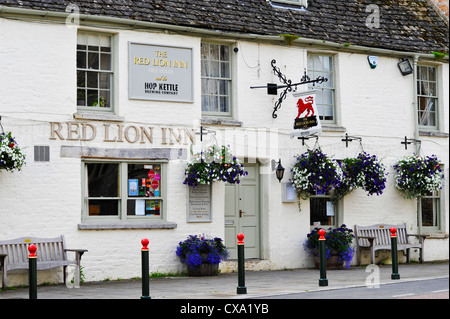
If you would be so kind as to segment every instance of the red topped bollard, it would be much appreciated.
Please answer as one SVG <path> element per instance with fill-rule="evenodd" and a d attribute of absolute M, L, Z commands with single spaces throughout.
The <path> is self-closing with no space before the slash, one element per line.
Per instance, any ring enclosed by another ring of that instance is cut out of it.
<path fill-rule="evenodd" d="M 325 237 L 324 237 L 326 233 L 324 229 L 320 229 L 318 232 L 319 236 L 319 240 L 325 240 Z"/>
<path fill-rule="evenodd" d="M 37 250 L 37 248 L 34 244 L 30 244 L 28 247 L 28 250 L 30 253 L 28 257 L 31 258 L 37 258 L 37 255 L 35 254 Z"/>
<path fill-rule="evenodd" d="M 396 280 L 400 279 L 400 275 L 398 272 L 398 263 L 397 244 L 397 235 L 396 233 L 397 231 L 395 227 L 390 228 L 391 236 L 391 243 L 392 263 L 392 271 L 391 278 L 392 280 Z"/>
<path fill-rule="evenodd" d="M 142 267 L 142 294 L 141 299 L 151 299 L 150 295 L 149 276 L 149 247 L 148 249 L 149 239 L 145 238 L 141 240 L 142 247 L 141 251 Z"/>
<path fill-rule="evenodd" d="M 142 250 L 149 250 L 148 246 L 149 242 L 149 240 L 145 238 L 141 240 L 141 243 L 143 247 L 142 246 Z"/>
<path fill-rule="evenodd" d="M 325 246 L 326 240 L 325 235 L 326 233 L 324 229 L 321 229 L 318 231 L 319 237 L 318 241 L 319 245 L 319 253 L 320 269 L 320 273 L 319 286 L 328 286 L 328 281 L 326 277 L 326 257 Z"/>
<path fill-rule="evenodd" d="M 237 244 L 240 245 L 244 245 L 244 244 L 243 240 L 245 236 L 241 233 L 240 232 L 237 236 L 238 241 Z"/>
<path fill-rule="evenodd" d="M 37 248 L 34 244 L 30 244 L 28 247 L 29 254 L 28 259 L 29 257 L 29 271 L 28 269 L 29 277 L 29 299 L 37 299 L 37 255 L 35 254 L 37 250 Z"/>
<path fill-rule="evenodd" d="M 246 294 L 247 290 L 245 286 L 245 272 L 244 241 L 244 235 L 240 232 L 237 236 L 238 241 L 237 244 L 238 266 L 238 281 L 237 294 Z"/>
<path fill-rule="evenodd" d="M 391 235 L 391 237 L 397 237 L 396 233 L 397 231 L 395 227 L 393 227 L 390 229 Z"/>

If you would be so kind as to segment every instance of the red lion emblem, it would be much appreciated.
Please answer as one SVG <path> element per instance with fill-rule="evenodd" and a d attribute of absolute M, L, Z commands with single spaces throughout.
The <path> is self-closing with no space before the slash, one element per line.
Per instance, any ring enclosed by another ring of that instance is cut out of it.
<path fill-rule="evenodd" d="M 297 119 L 301 116 L 300 115 L 306 111 L 307 111 L 305 117 L 312 116 L 314 115 L 314 110 L 312 105 L 313 105 L 314 98 L 313 96 L 309 96 L 305 98 L 304 97 L 304 102 L 302 98 L 299 99 L 297 103 L 298 112 Z"/>

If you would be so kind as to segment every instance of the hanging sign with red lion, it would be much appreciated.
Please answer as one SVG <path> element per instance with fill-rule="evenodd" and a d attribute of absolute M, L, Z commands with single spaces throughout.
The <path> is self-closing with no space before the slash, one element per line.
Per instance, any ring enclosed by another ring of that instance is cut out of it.
<path fill-rule="evenodd" d="M 290 133 L 291 138 L 295 136 L 305 136 L 310 135 L 316 133 L 321 133 L 322 131 L 320 120 L 316 105 L 316 95 L 315 91 L 309 91 L 305 92 L 301 92 L 293 94 L 295 102 L 295 115 L 296 115 L 293 127 L 294 130 Z"/>

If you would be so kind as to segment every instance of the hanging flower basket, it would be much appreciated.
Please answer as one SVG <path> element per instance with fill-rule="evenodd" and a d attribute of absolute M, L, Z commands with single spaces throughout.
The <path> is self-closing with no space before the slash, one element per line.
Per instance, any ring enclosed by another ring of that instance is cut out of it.
<path fill-rule="evenodd" d="M 403 193 L 405 198 L 418 198 L 431 194 L 431 192 L 436 191 L 442 188 L 444 183 L 444 175 L 441 169 L 436 155 L 428 156 L 424 158 L 413 155 L 411 156 L 405 156 L 394 165 L 394 168 L 396 172 L 395 179 L 395 185 L 397 189 Z"/>
<path fill-rule="evenodd" d="M 301 199 L 307 199 L 312 195 L 319 193 L 325 193 L 339 186 L 341 180 L 342 172 L 339 165 L 335 160 L 330 158 L 322 152 L 320 148 L 310 150 L 296 157 L 297 161 L 291 170 L 293 175 L 292 179 L 293 185 Z"/>
<path fill-rule="evenodd" d="M 11 132 L 5 133 L 0 133 L 0 170 L 4 169 L 8 171 L 20 170 L 25 163 L 25 156 L 23 151 L 18 145 L 14 138 L 12 137 Z"/>
<path fill-rule="evenodd" d="M 339 200 L 356 188 L 361 188 L 366 191 L 368 196 L 375 194 L 377 195 L 381 195 L 386 186 L 386 176 L 388 175 L 384 166 L 375 155 L 370 155 L 362 151 L 356 158 L 347 158 L 343 160 L 341 166 L 343 173 L 340 186 L 336 188 L 334 200 Z"/>
<path fill-rule="evenodd" d="M 215 181 L 221 181 L 231 183 L 240 183 L 240 177 L 249 173 L 244 170 L 243 166 L 236 157 L 232 155 L 228 147 L 224 146 L 219 147 L 213 146 L 200 153 L 195 154 L 192 161 L 188 163 L 188 166 L 185 172 L 186 177 L 184 183 L 194 187 L 200 184 L 209 184 Z"/>

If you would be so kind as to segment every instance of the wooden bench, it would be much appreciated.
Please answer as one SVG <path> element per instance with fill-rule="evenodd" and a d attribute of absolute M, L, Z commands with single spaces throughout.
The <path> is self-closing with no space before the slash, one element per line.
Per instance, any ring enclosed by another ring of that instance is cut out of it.
<path fill-rule="evenodd" d="M 67 249 L 65 243 L 64 236 L 62 235 L 55 238 L 45 238 L 25 237 L 8 240 L 0 240 L 0 269 L 2 272 L 2 289 L 6 291 L 7 281 L 7 270 L 24 269 L 29 269 L 28 254 L 29 256 L 28 246 L 32 244 L 36 245 L 37 249 L 36 253 L 37 257 L 37 269 L 39 270 L 55 268 L 62 266 L 64 271 L 64 283 L 66 280 L 66 269 L 68 265 L 76 265 L 79 272 L 81 257 L 88 250 L 82 249 Z M 67 252 L 75 252 L 75 260 L 68 260 L 67 256 Z"/>
<path fill-rule="evenodd" d="M 412 234 L 408 234 L 406 225 L 405 223 L 400 225 L 395 225 L 379 224 L 368 226 L 361 226 L 355 225 L 355 239 L 357 246 L 356 251 L 358 264 L 361 264 L 361 249 L 368 248 L 370 249 L 371 263 L 375 264 L 375 251 L 380 250 L 391 250 L 391 234 L 390 229 L 394 226 L 397 230 L 397 251 L 406 250 L 407 262 L 409 262 L 409 253 L 411 248 L 416 248 L 420 249 L 419 260 L 422 264 L 423 260 L 423 255 L 424 241 L 428 235 Z M 411 243 L 409 239 L 412 236 L 418 237 L 419 243 Z"/>

